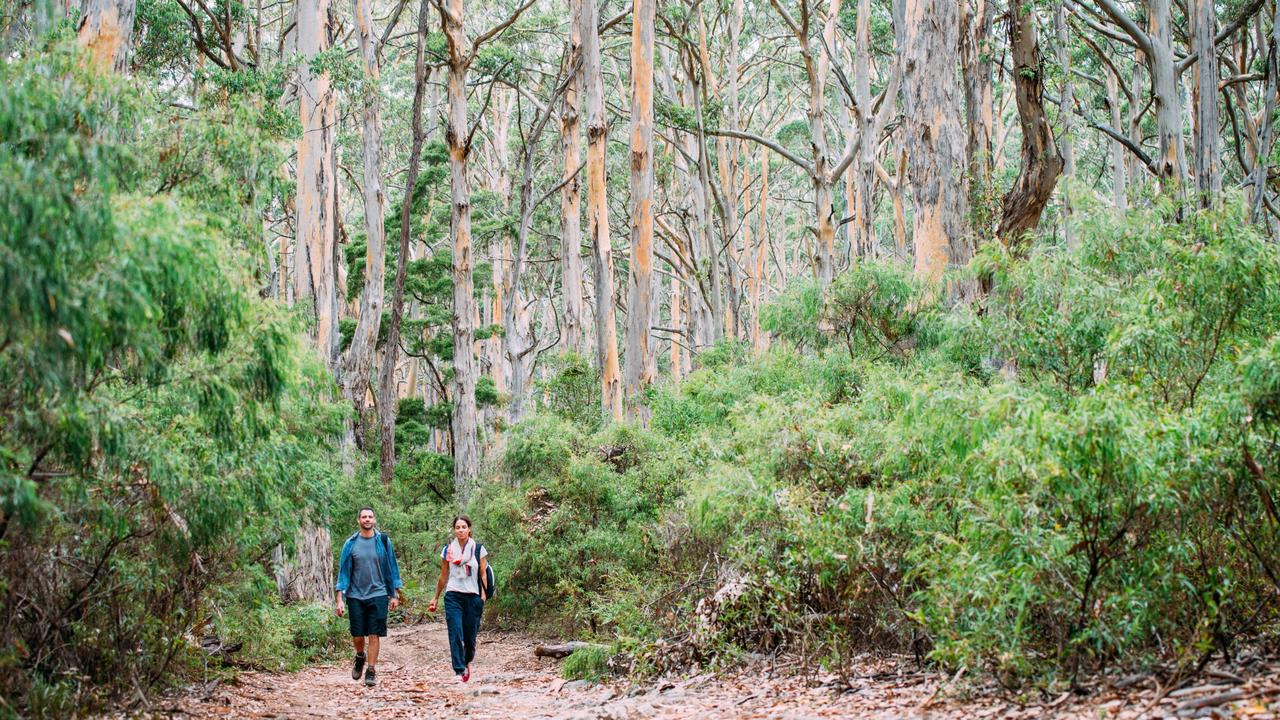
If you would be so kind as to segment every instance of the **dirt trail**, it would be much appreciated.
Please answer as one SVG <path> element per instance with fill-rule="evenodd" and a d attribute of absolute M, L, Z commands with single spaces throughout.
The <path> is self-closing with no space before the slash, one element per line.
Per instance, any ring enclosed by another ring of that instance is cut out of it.
<path fill-rule="evenodd" d="M 559 661 L 533 657 L 534 640 L 518 634 L 482 633 L 471 683 L 457 684 L 448 665 L 447 637 L 442 622 L 393 629 L 384 644 L 377 687 L 368 688 L 350 679 L 348 664 L 313 667 L 292 674 L 244 673 L 235 684 L 219 688 L 203 698 L 187 694 L 166 710 L 181 716 L 200 718 L 376 719 L 425 718 L 624 720 L 668 720 L 677 718 L 787 720 L 802 718 L 917 718 L 935 720 L 970 718 L 1072 718 L 1277 717 L 1275 699 L 1280 690 L 1273 677 L 1234 686 L 1208 684 L 1155 703 L 1154 681 L 1133 684 L 1128 691 L 1111 690 L 1085 699 L 1067 695 L 1032 705 L 1020 705 L 983 692 L 963 699 L 944 676 L 916 671 L 906 664 L 872 660 L 846 683 L 828 675 L 815 678 L 770 675 L 765 668 L 736 675 L 659 681 L 644 687 L 567 683 L 559 676 Z M 1194 707 L 1189 706 L 1229 694 L 1234 696 Z"/>

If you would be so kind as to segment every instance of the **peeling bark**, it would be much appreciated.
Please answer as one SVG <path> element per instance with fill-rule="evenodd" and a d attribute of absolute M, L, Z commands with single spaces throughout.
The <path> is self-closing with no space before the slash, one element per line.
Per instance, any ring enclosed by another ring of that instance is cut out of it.
<path fill-rule="evenodd" d="M 899 0 L 903 5 L 903 56 L 905 68 L 905 124 L 915 216 L 914 229 L 915 271 L 918 276 L 934 280 L 940 279 L 946 269 L 966 266 L 973 255 L 973 246 L 967 232 L 969 204 L 964 188 L 965 134 L 961 126 L 963 110 L 955 67 L 947 58 L 954 58 L 958 42 L 958 9 L 953 0 Z M 967 288 L 960 288 L 962 296 L 970 294 Z"/>
<path fill-rule="evenodd" d="M 86 0 L 77 33 L 77 40 L 80 46 L 87 49 L 92 65 L 102 72 L 112 72 L 125 75 L 129 68 L 129 61 L 136 10 L 136 0 Z"/>
<path fill-rule="evenodd" d="M 653 260 L 653 193 L 654 173 L 653 150 L 653 85 L 655 0 L 635 0 L 632 13 L 633 21 L 631 59 L 631 249 L 629 283 L 628 319 L 626 339 L 626 389 L 632 413 L 640 413 L 643 390 L 654 382 L 656 374 L 654 350 L 652 346 L 652 329 L 654 313 Z"/>
<path fill-rule="evenodd" d="M 623 419 L 623 396 L 619 364 L 614 305 L 614 274 L 607 205 L 606 154 L 608 127 L 605 111 L 603 79 L 595 0 L 581 0 L 580 28 L 582 37 L 583 69 L 587 100 L 587 121 L 588 229 L 591 239 L 595 262 L 597 363 L 600 372 L 602 407 L 615 421 Z"/>

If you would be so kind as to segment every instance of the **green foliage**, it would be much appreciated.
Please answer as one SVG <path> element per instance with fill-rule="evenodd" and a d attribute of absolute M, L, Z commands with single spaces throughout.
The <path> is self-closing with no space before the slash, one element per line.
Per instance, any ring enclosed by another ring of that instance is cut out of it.
<path fill-rule="evenodd" d="M 597 431 L 604 420 L 599 398 L 600 391 L 599 376 L 588 360 L 575 353 L 569 353 L 550 360 L 551 369 L 546 378 L 538 382 L 538 409 L 556 416 L 575 425 L 588 433 Z"/>
<path fill-rule="evenodd" d="M 1194 663 L 1206 652 L 1267 631 L 1277 614 L 1280 530 L 1275 467 L 1280 466 L 1280 328 L 1272 289 L 1280 279 L 1280 257 L 1231 210 L 1176 217 L 1168 206 L 1119 217 L 1096 211 L 1080 219 L 1078 249 L 1042 248 L 1019 260 L 988 249 L 980 261 L 993 287 L 981 310 L 939 305 L 943 289 L 915 283 L 909 269 L 889 263 L 864 263 L 838 278 L 826 294 L 806 282 L 792 286 L 761 314 L 780 342 L 757 359 L 728 344 L 699 356 L 704 366 L 677 384 L 652 389 L 650 432 L 614 444 L 609 434 L 636 432 L 624 424 L 584 442 L 562 413 L 533 418 L 513 432 L 505 462 L 522 487 L 498 502 L 520 557 L 518 579 L 503 608 L 518 615 L 561 606 L 559 619 L 611 630 L 638 666 L 656 672 L 669 663 L 722 662 L 746 650 L 795 649 L 834 665 L 867 648 L 924 654 L 945 666 L 988 670 L 1005 683 L 1069 684 L 1078 674 L 1115 664 Z M 650 564 L 635 566 L 610 545 L 592 545 L 608 526 L 628 537 L 637 521 L 647 524 Z M 590 546 L 606 577 L 577 576 L 572 553 Z M 557 535 L 552 529 L 565 512 L 578 520 L 579 532 Z M 647 504 L 619 502 L 630 488 L 641 488 Z M 677 652 L 656 638 L 687 637 Z"/>
<path fill-rule="evenodd" d="M 561 669 L 563 675 L 566 679 L 575 680 L 586 680 L 592 682 L 598 682 L 606 678 L 610 673 L 608 664 L 612 654 L 610 647 L 595 645 L 589 645 L 577 650 L 565 659 Z"/>
<path fill-rule="evenodd" d="M 0 65 L 0 388 L 0 494 L 3 498 L 0 609 L 10 618 L 0 639 L 5 667 L 0 693 L 21 712 L 52 714 L 71 697 L 80 708 L 113 692 L 151 687 L 196 657 L 184 633 L 205 613 L 210 590 L 250 566 L 278 543 L 291 544 L 301 521 L 321 520 L 335 473 L 332 439 L 340 427 L 341 412 L 327 401 L 333 380 L 303 344 L 296 322 L 260 299 L 241 240 L 260 240 L 261 225 L 242 235 L 256 200 L 234 186 L 252 172 L 246 166 L 272 154 L 253 143 L 266 137 L 253 131 L 235 153 L 219 151 L 199 130 L 241 110 L 224 104 L 189 122 L 192 152 L 210 162 L 200 181 L 177 181 L 163 149 L 169 128 L 150 113 L 143 93 L 121 91 L 110 78 L 89 75 L 73 52 L 57 49 L 45 57 Z"/>

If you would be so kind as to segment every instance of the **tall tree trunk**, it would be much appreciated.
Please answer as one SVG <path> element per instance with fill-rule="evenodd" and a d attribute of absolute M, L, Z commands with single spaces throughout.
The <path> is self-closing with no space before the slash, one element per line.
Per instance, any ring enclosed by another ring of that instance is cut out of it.
<path fill-rule="evenodd" d="M 502 87 L 494 87 L 491 106 L 492 118 L 489 124 L 492 140 L 489 153 L 488 176 L 491 181 L 489 189 L 498 198 L 504 218 L 510 216 L 512 188 L 510 149 L 510 128 L 515 99 L 514 92 Z M 505 222 L 499 230 L 499 241 L 494 245 L 492 255 L 492 299 L 489 324 L 505 324 L 507 316 L 516 309 L 507 305 L 511 296 L 512 236 Z M 510 391 L 509 378 L 511 369 L 503 338 L 494 335 L 484 343 L 492 377 L 497 392 L 506 393 Z"/>
<path fill-rule="evenodd" d="M 102 72 L 127 73 L 132 44 L 133 27 L 136 14 L 136 0 L 85 0 L 78 32 L 78 44 L 88 50 L 92 64 Z"/>
<path fill-rule="evenodd" d="M 357 427 L 369 387 L 369 377 L 382 317 L 385 280 L 385 231 L 384 214 L 385 200 L 382 182 L 382 126 L 380 114 L 380 76 L 378 39 L 374 27 L 370 0 L 353 0 L 353 8 L 364 67 L 365 91 L 361 118 L 363 150 L 363 194 L 367 242 L 365 277 L 358 318 L 349 349 L 343 374 L 344 394 L 357 413 Z"/>
<path fill-rule="evenodd" d="M 1262 122 L 1263 126 L 1256 159 L 1250 175 L 1250 218 L 1253 223 L 1259 223 L 1263 218 L 1263 206 L 1267 191 L 1268 165 L 1274 132 L 1273 116 L 1275 111 L 1277 90 L 1280 83 L 1280 3 L 1277 3 L 1273 17 L 1272 34 L 1267 51 L 1267 75 Z"/>
<path fill-rule="evenodd" d="M 327 50 L 327 0 L 301 0 L 298 15 L 299 50 L 303 59 L 299 66 L 300 120 L 303 132 L 297 148 L 297 188 L 296 195 L 298 246 L 295 255 L 296 298 L 309 300 L 316 324 L 315 333 L 317 347 L 328 368 L 333 369 L 337 358 L 338 342 L 337 322 L 339 312 L 336 277 L 334 272 L 336 183 L 333 150 L 333 135 L 336 118 L 335 100 L 327 73 L 312 74 L 308 61 Z"/>
<path fill-rule="evenodd" d="M 1072 131 L 1074 112 L 1074 87 L 1072 76 L 1069 42 L 1063 0 L 1057 0 L 1054 7 L 1054 23 L 1056 39 L 1055 48 L 1057 62 L 1062 78 L 1062 102 L 1060 116 L 1062 127 L 1060 137 L 1059 150 L 1062 160 L 1062 174 L 1069 178 L 1074 176 L 1075 169 L 1073 136 Z M 1076 239 L 1071 223 L 1072 211 L 1069 198 L 1063 196 L 1063 208 L 1062 232 L 1068 247 L 1076 247 Z M 1022 94 L 1018 91 L 1020 118 L 1022 111 Z M 1000 237 L 1008 242 L 1007 236 L 1001 232 Z M 1040 94 L 1036 95 L 1036 103 L 1042 95 L 1042 88 Z M 1025 154 L 1026 142 L 1024 134 L 1023 148 Z M 1039 61 L 1038 48 L 1035 59 Z M 1037 71 L 1037 82 L 1041 76 Z M 1014 77 L 1016 88 L 1018 79 Z M 1040 212 L 1036 212 L 1036 222 Z M 1023 159 L 1025 169 L 1026 155 Z"/>
<path fill-rule="evenodd" d="M 870 80 L 872 59 L 871 54 L 870 28 L 871 0 L 859 0 L 855 29 L 854 90 L 858 105 L 857 119 L 858 129 L 862 136 L 859 152 L 859 158 L 850 176 L 853 202 L 849 209 L 854 219 L 851 224 L 850 237 L 851 246 L 858 257 L 873 258 L 876 253 L 874 226 L 873 183 L 878 130 L 875 126 L 875 114 L 872 110 L 872 100 Z M 894 98 L 885 98 L 884 102 L 893 102 Z"/>
<path fill-rule="evenodd" d="M 646 387 L 652 384 L 656 374 L 654 349 L 651 342 L 654 313 L 653 262 L 653 193 L 654 174 L 653 151 L 653 85 L 655 0 L 635 0 L 632 13 L 633 21 L 631 59 L 631 249 L 629 283 L 628 322 L 626 340 L 626 387 L 632 413 L 640 412 L 642 395 Z"/>
<path fill-rule="evenodd" d="M 1127 169 L 1125 149 L 1119 141 L 1111 140 L 1110 149 L 1112 172 L 1113 203 L 1116 209 L 1123 211 L 1127 209 Z M 1120 79 L 1115 72 L 1108 70 L 1106 77 L 1107 96 L 1112 126 L 1117 129 L 1122 128 L 1122 118 L 1119 88 Z"/>
<path fill-rule="evenodd" d="M 993 118 L 992 37 L 994 0 L 958 0 L 962 20 L 960 53 L 965 81 L 965 102 L 967 135 L 966 150 L 970 188 L 969 196 L 977 224 L 973 227 L 978 238 L 989 237 L 991 212 L 989 201 L 993 192 L 992 161 Z"/>
<path fill-rule="evenodd" d="M 613 263 L 607 204 L 606 155 L 608 127 L 604 104 L 604 90 L 599 37 L 597 23 L 596 0 L 582 0 L 580 22 L 582 38 L 584 80 L 586 85 L 588 154 L 587 161 L 588 187 L 588 225 L 595 261 L 597 357 L 601 380 L 602 409 L 617 421 L 623 419 L 623 397 L 618 354 L 614 305 Z"/>
<path fill-rule="evenodd" d="M 1122 12 L 1114 0 L 1096 0 L 1099 7 L 1136 42 L 1150 74 L 1157 120 L 1158 152 L 1155 162 L 1163 190 L 1180 196 L 1186 171 L 1182 127 L 1181 103 L 1178 88 L 1178 71 L 1173 59 L 1171 0 L 1149 0 L 1147 4 L 1149 12 L 1148 28 L 1145 32 L 1137 23 Z"/>
<path fill-rule="evenodd" d="M 1170 0 L 1150 0 L 1153 55 L 1149 64 L 1156 96 L 1157 125 L 1159 138 L 1159 160 L 1166 189 L 1180 194 L 1185 173 L 1185 155 L 1182 131 L 1182 116 L 1176 69 L 1174 65 L 1172 47 L 1172 19 Z"/>
<path fill-rule="evenodd" d="M 295 254 L 296 298 L 308 298 L 315 322 L 315 338 L 319 354 L 331 371 L 336 369 L 338 345 L 337 325 L 339 309 L 335 268 L 337 250 L 335 240 L 336 178 L 334 174 L 333 131 L 335 120 L 335 102 L 327 73 L 312 74 L 308 61 L 328 49 L 328 0 L 301 0 L 297 9 L 298 49 L 302 57 L 299 69 L 299 111 L 303 134 L 298 145 L 296 206 L 298 239 Z M 278 582 L 285 600 L 306 600 L 324 603 L 331 602 L 332 558 L 328 531 L 322 522 L 309 522 L 301 528 L 293 559 L 281 567 Z"/>
<path fill-rule="evenodd" d="M 1215 4 L 1210 0 L 1192 0 L 1191 8 L 1194 37 L 1193 49 L 1198 55 L 1195 80 L 1196 91 L 1195 156 L 1195 173 L 1199 207 L 1208 208 L 1215 204 L 1221 194 L 1221 156 L 1218 120 L 1218 62 L 1215 40 Z"/>
<path fill-rule="evenodd" d="M 914 221 L 915 273 L 922 277 L 938 280 L 946 269 L 964 267 L 973 256 L 972 244 L 966 231 L 969 207 L 963 181 L 965 162 L 965 134 L 961 126 L 963 111 L 955 66 L 947 58 L 954 58 L 958 42 L 958 8 L 953 0 L 898 0 L 904 3 L 904 29 L 903 54 L 906 69 L 905 106 L 909 166 L 915 211 Z M 968 290 L 961 287 L 961 295 L 968 295 Z"/>
<path fill-rule="evenodd" d="M 1043 106 L 1043 88 L 1044 68 L 1039 49 L 1033 13 L 1024 5 L 1016 4 L 1010 10 L 1009 38 L 1016 97 L 1023 138 L 1021 152 L 1022 166 L 1017 180 L 1004 197 L 998 232 L 1000 239 L 1017 253 L 1027 246 L 1025 235 L 1034 231 L 1064 166 L 1064 161 L 1056 145 L 1054 135 Z"/>
<path fill-rule="evenodd" d="M 479 471 L 478 416 L 476 399 L 477 365 L 474 348 L 476 307 L 474 299 L 471 236 L 471 210 L 467 172 L 471 139 L 468 135 L 466 76 L 472 59 L 465 35 L 464 22 L 466 14 L 463 0 L 449 0 L 438 5 L 448 49 L 448 115 L 446 135 L 450 165 L 453 304 L 452 323 L 454 346 L 454 389 L 452 426 L 454 438 L 454 482 L 459 496 L 466 497 Z"/>
<path fill-rule="evenodd" d="M 402 318 L 404 310 L 404 291 L 409 253 L 413 193 L 417 183 L 425 134 L 422 121 L 423 111 L 423 97 L 430 71 L 425 59 L 425 45 L 428 32 L 429 0 L 421 0 L 415 66 L 415 87 L 412 114 L 412 141 L 405 181 L 405 192 L 401 209 L 397 263 L 389 322 L 379 381 L 378 408 L 380 419 L 381 451 L 380 455 L 381 479 L 384 485 L 390 486 L 395 466 L 395 428 L 398 410 L 398 397 L 395 374 L 399 354 Z"/>
<path fill-rule="evenodd" d="M 567 81 L 560 113 L 561 147 L 564 160 L 564 175 L 568 179 L 561 191 L 561 223 L 562 291 L 564 307 L 563 350 L 577 353 L 583 352 L 583 280 L 581 256 L 581 184 L 578 178 L 580 159 L 579 118 L 579 87 L 581 80 L 582 35 L 580 26 L 581 0 L 569 0 L 570 12 L 570 49 L 567 59 L 567 70 L 571 75 Z"/>

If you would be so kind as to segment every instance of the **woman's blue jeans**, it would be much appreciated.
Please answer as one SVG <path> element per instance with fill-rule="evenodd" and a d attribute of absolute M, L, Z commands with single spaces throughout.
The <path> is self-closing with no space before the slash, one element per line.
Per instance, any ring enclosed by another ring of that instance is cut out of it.
<path fill-rule="evenodd" d="M 452 666 L 455 674 L 462 674 L 475 656 L 477 638 L 484 606 L 479 594 L 464 593 L 450 591 L 445 593 L 444 606 L 449 642 Z"/>

